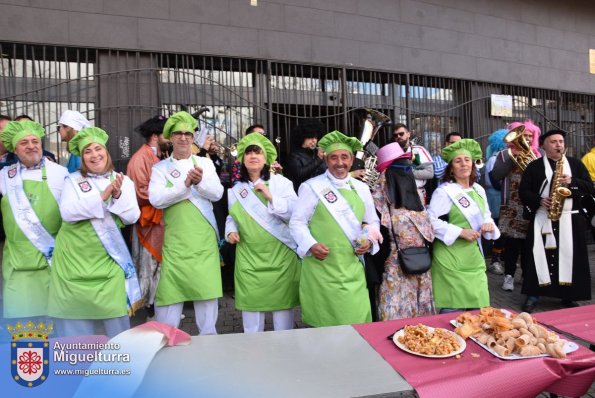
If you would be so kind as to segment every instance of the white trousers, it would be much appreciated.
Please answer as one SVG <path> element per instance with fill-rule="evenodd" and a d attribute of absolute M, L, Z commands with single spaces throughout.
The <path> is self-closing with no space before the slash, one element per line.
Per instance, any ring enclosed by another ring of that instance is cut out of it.
<path fill-rule="evenodd" d="M 123 316 L 121 317 L 99 320 L 64 319 L 56 319 L 57 331 L 60 337 L 71 336 L 92 335 L 96 334 L 95 327 L 95 321 L 102 321 L 107 336 L 111 338 L 126 330 L 130 329 L 130 321 L 128 316 Z"/>
<path fill-rule="evenodd" d="M 216 327 L 216 323 L 218 315 L 218 299 L 215 299 L 199 301 L 193 301 L 196 322 L 200 335 L 212 335 L 217 334 Z M 183 310 L 184 302 L 163 306 L 155 306 L 155 320 L 159 322 L 164 323 L 177 328 L 179 327 L 180 319 Z"/>
<path fill-rule="evenodd" d="M 248 333 L 263 332 L 264 330 L 265 318 L 266 312 L 246 311 L 242 311 L 242 316 L 244 333 Z M 294 323 L 294 308 L 286 310 L 272 311 L 273 317 L 273 326 L 275 331 L 282 330 L 289 330 L 293 329 Z"/>

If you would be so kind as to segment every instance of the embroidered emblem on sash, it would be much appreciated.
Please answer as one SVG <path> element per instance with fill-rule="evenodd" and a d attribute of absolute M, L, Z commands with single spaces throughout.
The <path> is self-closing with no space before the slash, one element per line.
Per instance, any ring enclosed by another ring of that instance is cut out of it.
<path fill-rule="evenodd" d="M 460 197 L 462 198 L 458 199 L 459 204 L 464 208 L 468 208 L 470 206 L 470 202 L 468 201 L 466 197 Z"/>
<path fill-rule="evenodd" d="M 338 198 L 337 197 L 332 190 L 330 190 L 325 194 L 323 196 L 329 203 L 333 203 L 337 201 Z"/>
<path fill-rule="evenodd" d="M 79 182 L 78 184 L 82 192 L 89 192 L 92 188 L 91 184 L 87 181 L 81 181 L 83 182 Z"/>
<path fill-rule="evenodd" d="M 240 193 L 240 195 L 242 198 L 246 198 L 248 196 L 248 192 L 247 189 L 244 188 Z"/>
<path fill-rule="evenodd" d="M 13 178 L 15 177 L 17 172 L 16 167 L 9 169 L 8 171 L 8 176 L 9 178 Z"/>
<path fill-rule="evenodd" d="M 179 171 L 176 169 L 175 169 L 171 171 L 170 174 L 173 178 L 178 178 L 180 175 L 180 171 Z"/>

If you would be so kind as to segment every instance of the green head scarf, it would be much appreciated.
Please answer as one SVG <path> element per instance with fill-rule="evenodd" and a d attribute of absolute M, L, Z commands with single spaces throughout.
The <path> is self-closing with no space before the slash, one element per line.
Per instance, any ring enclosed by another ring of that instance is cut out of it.
<path fill-rule="evenodd" d="M 268 138 L 257 132 L 255 132 L 247 135 L 238 142 L 237 149 L 237 157 L 240 162 L 243 162 L 243 159 L 246 148 L 250 146 L 255 145 L 262 149 L 265 156 L 265 163 L 270 165 L 274 162 L 277 157 L 277 152 L 274 146 Z"/>
<path fill-rule="evenodd" d="M 174 114 L 168 118 L 164 126 L 163 131 L 163 137 L 166 139 L 170 139 L 171 134 L 181 131 L 190 132 L 194 133 L 198 125 L 198 124 L 195 118 L 187 112 L 182 111 Z"/>
<path fill-rule="evenodd" d="M 482 151 L 480 146 L 475 140 L 471 139 L 461 139 L 453 144 L 449 145 L 442 150 L 442 157 L 448 164 L 457 156 L 463 154 L 471 157 L 473 161 L 478 160 L 482 158 Z"/>
<path fill-rule="evenodd" d="M 96 127 L 88 127 L 81 130 L 68 142 L 69 152 L 80 157 L 85 147 L 92 143 L 97 143 L 105 147 L 109 137 L 107 133 L 100 128 Z"/>
<path fill-rule="evenodd" d="M 362 149 L 362 144 L 357 138 L 353 137 L 348 137 L 342 133 L 338 131 L 334 131 L 325 135 L 318 143 L 319 146 L 327 155 L 337 150 L 346 150 L 352 153 Z"/>
<path fill-rule="evenodd" d="M 39 123 L 28 120 L 24 120 L 22 121 L 12 121 L 8 123 L 2 132 L 1 138 L 4 145 L 9 152 L 14 152 L 14 149 L 19 141 L 26 136 L 33 135 L 39 138 L 45 137 L 45 130 Z"/>

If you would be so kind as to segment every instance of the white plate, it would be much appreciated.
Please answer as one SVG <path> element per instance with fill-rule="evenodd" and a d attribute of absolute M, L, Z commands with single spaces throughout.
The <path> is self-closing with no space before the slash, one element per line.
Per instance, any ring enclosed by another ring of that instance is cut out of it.
<path fill-rule="evenodd" d="M 480 343 L 477 339 L 472 336 L 468 337 L 475 342 L 481 347 L 496 357 L 505 360 L 513 360 L 526 359 L 550 356 L 547 354 L 543 354 L 528 356 L 521 356 L 517 354 L 513 353 L 508 356 L 502 356 L 495 351 L 484 344 Z M 578 350 L 578 345 L 574 342 L 559 338 L 565 343 L 564 348 L 564 352 L 567 354 Z M 461 325 L 455 320 L 451 320 L 450 322 L 454 327 L 458 327 Z"/>
<path fill-rule="evenodd" d="M 403 328 L 394 333 L 393 337 L 393 341 L 396 346 L 402 350 L 411 354 L 424 357 L 433 358 L 446 358 L 454 356 L 459 354 L 463 352 L 466 348 L 466 342 L 462 337 L 455 333 L 451 331 L 443 329 L 448 333 L 454 336 L 459 344 L 460 348 L 454 352 L 444 355 L 433 355 L 423 354 L 416 352 L 412 351 L 405 345 L 399 342 L 397 339 L 405 334 L 405 329 Z M 429 332 L 433 333 L 434 329 L 433 327 L 426 326 Z"/>

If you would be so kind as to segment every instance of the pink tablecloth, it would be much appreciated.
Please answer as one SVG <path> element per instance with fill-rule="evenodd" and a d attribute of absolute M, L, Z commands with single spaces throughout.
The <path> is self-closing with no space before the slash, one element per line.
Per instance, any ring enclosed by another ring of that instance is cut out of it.
<path fill-rule="evenodd" d="M 457 315 L 445 314 L 434 316 L 357 325 L 353 326 L 360 334 L 390 365 L 413 386 L 420 396 L 437 397 L 492 397 L 496 396 L 533 397 L 544 391 L 566 396 L 579 396 L 585 393 L 595 380 L 595 354 L 582 346 L 565 360 L 559 360 L 547 357 L 519 360 L 502 360 L 495 357 L 470 340 L 467 341 L 467 348 L 460 358 L 432 359 L 412 355 L 398 349 L 387 336 L 406 325 L 424 324 L 428 326 L 441 327 L 454 330 L 448 321 Z M 471 353 L 479 354 L 478 358 L 471 357 Z"/>
<path fill-rule="evenodd" d="M 561 331 L 575 336 L 592 344 L 595 344 L 595 304 L 591 305 L 532 314 L 538 321 L 544 324 L 555 328 Z"/>

